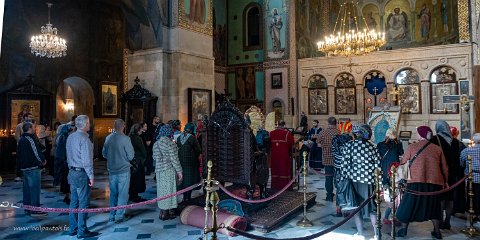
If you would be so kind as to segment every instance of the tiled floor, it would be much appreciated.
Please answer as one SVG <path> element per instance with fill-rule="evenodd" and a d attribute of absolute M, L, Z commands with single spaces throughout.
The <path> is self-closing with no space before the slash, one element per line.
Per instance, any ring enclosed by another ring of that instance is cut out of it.
<path fill-rule="evenodd" d="M 201 229 L 180 224 L 178 218 L 166 221 L 158 220 L 159 209 L 154 204 L 126 211 L 134 217 L 123 223 L 117 224 L 108 222 L 108 213 L 96 214 L 89 214 L 88 225 L 90 230 L 102 233 L 96 239 L 160 239 L 164 240 L 171 239 L 198 239 L 201 235 Z M 0 239 L 76 239 L 76 237 L 69 237 L 64 230 L 68 228 L 68 215 L 61 213 L 50 213 L 46 218 L 33 218 L 24 214 L 23 210 L 0 208 Z M 296 226 L 296 222 L 301 219 L 301 215 L 295 216 L 290 222 L 267 234 L 251 231 L 254 234 L 276 238 L 286 238 L 307 236 L 333 225 L 342 219 L 331 215 L 335 210 L 334 203 L 325 202 L 324 177 L 312 174 L 309 178 L 309 188 L 317 191 L 317 204 L 308 211 L 308 218 L 313 221 L 315 227 L 301 228 Z M 104 207 L 109 205 L 108 176 L 105 171 L 105 162 L 96 162 L 96 181 L 91 197 L 91 207 Z M 41 202 L 43 206 L 63 208 L 68 206 L 62 202 L 63 196 L 53 189 L 51 176 L 42 175 L 42 189 Z M 5 201 L 20 203 L 22 199 L 22 183 L 12 182 L 13 175 L 3 175 L 4 183 L 0 188 L 0 202 Z M 338 229 L 319 238 L 329 240 L 338 239 L 351 240 L 356 232 L 353 221 L 349 221 Z M 431 239 L 430 234 L 432 227 L 430 222 L 410 224 L 408 239 Z M 452 218 L 452 230 L 442 231 L 444 239 L 467 239 L 460 231 L 465 225 L 465 219 Z M 141 196 L 147 199 L 156 198 L 155 184 L 151 175 L 147 179 L 147 191 Z M 365 222 L 368 237 L 373 237 L 372 228 L 369 223 Z M 391 239 L 386 235 L 390 230 L 390 226 L 383 226 L 384 239 Z M 240 237 L 228 237 L 220 234 L 220 239 L 231 239 L 240 240 L 246 238 Z M 47 230 L 41 230 L 41 228 L 52 227 Z M 17 228 L 30 228 L 28 230 Z"/>

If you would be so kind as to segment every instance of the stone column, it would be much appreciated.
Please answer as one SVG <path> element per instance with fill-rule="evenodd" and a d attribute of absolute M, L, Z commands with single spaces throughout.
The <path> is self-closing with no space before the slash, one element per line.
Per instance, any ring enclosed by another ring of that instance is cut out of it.
<path fill-rule="evenodd" d="M 380 31 L 383 32 L 385 31 L 384 20 L 384 15 L 380 15 Z"/>
<path fill-rule="evenodd" d="M 415 22 L 416 14 L 415 9 L 411 9 L 411 14 L 410 18 L 411 28 L 410 37 L 411 41 L 415 41 L 416 37 L 415 36 Z"/>
<path fill-rule="evenodd" d="M 356 88 L 357 112 L 357 116 L 360 117 L 362 118 L 360 119 L 365 119 L 365 101 L 364 92 L 364 88 L 363 84 L 356 84 Z"/>

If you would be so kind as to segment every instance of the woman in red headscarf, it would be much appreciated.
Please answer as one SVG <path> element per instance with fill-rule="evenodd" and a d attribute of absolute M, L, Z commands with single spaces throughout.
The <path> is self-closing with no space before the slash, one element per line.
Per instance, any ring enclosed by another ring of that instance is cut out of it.
<path fill-rule="evenodd" d="M 431 233 L 432 237 L 439 239 L 443 239 L 440 231 L 441 211 L 441 197 L 437 195 L 429 196 L 411 194 L 408 190 L 423 192 L 433 192 L 438 191 L 447 186 L 448 174 L 448 166 L 441 148 L 434 144 L 431 144 L 429 140 L 432 138 L 433 133 L 429 126 L 422 126 L 417 128 L 417 132 L 419 141 L 408 146 L 400 163 L 402 165 L 407 164 L 410 169 L 411 178 L 408 180 L 405 192 L 403 196 L 397 212 L 397 219 L 406 225 L 398 231 L 396 236 L 403 237 L 407 235 L 408 226 L 410 222 L 421 222 L 431 220 L 435 229 Z"/>

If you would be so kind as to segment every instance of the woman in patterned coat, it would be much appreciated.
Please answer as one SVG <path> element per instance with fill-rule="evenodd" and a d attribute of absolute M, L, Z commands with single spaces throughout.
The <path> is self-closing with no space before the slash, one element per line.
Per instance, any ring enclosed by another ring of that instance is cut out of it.
<path fill-rule="evenodd" d="M 161 197 L 170 194 L 175 193 L 176 191 L 177 179 L 180 183 L 183 177 L 181 165 L 178 156 L 178 149 L 176 145 L 172 140 L 173 128 L 168 124 L 161 127 L 156 141 L 153 147 L 153 158 L 156 162 L 155 173 L 156 173 L 157 191 L 157 197 Z M 158 206 L 160 209 L 160 214 L 159 219 L 164 220 L 175 218 L 175 209 L 177 206 L 177 200 L 175 196 L 158 202 Z"/>
<path fill-rule="evenodd" d="M 369 140 L 372 134 L 370 126 L 365 124 L 362 125 L 354 124 L 352 128 L 352 132 L 355 139 L 345 144 L 343 151 L 344 160 L 341 165 L 342 175 L 351 179 L 355 192 L 354 196 L 357 204 L 361 203 L 370 197 L 374 192 L 374 185 L 375 169 L 380 166 L 380 156 L 375 145 L 371 142 Z M 355 224 L 358 231 L 356 235 L 363 236 L 363 225 L 362 218 L 370 218 L 374 231 L 378 231 L 375 227 L 376 219 L 376 205 L 373 199 L 359 212 L 361 213 L 354 215 Z"/>
<path fill-rule="evenodd" d="M 200 145 L 194 135 L 191 134 L 194 132 L 195 127 L 193 123 L 188 123 L 184 129 L 184 133 L 179 136 L 177 140 L 178 151 L 178 155 L 182 168 L 184 177 L 182 182 L 178 188 L 183 189 L 199 182 L 200 181 L 199 166 L 199 162 L 198 158 L 201 153 Z M 184 200 L 190 200 L 192 191 L 184 193 Z"/>

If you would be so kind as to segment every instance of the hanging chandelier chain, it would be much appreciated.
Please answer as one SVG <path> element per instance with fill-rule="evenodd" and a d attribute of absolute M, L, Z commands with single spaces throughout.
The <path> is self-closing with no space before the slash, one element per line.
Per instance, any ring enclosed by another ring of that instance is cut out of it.
<path fill-rule="evenodd" d="M 54 4 L 50 3 L 46 2 L 48 3 L 46 3 L 48 7 L 48 24 L 52 24 L 50 22 L 50 16 L 51 6 Z"/>
<path fill-rule="evenodd" d="M 356 0 L 345 0 L 341 2 L 334 28 L 333 33 L 325 37 L 325 41 L 321 41 L 317 43 L 319 51 L 325 52 L 328 56 L 334 56 L 341 55 L 345 56 L 356 55 L 360 55 L 379 50 L 379 48 L 385 44 L 385 32 L 378 32 L 374 29 L 369 28 L 366 20 L 363 16 L 359 20 L 359 14 L 361 14 L 358 7 L 359 2 Z M 363 22 L 365 26 L 362 31 L 359 26 Z M 337 26 L 339 31 L 337 33 Z"/>

